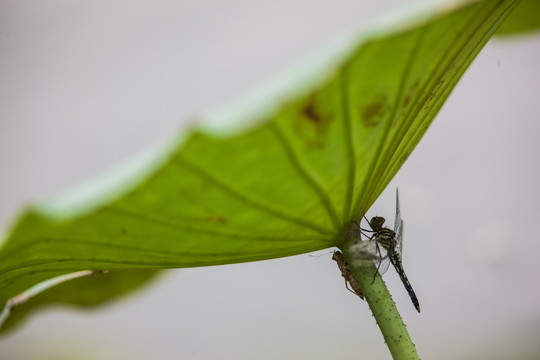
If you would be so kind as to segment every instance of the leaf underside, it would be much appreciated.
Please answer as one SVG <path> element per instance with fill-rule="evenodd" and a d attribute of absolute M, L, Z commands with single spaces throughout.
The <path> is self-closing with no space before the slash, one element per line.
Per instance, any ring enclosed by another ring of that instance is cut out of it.
<path fill-rule="evenodd" d="M 533 33 L 538 35 L 540 28 L 540 0 L 521 0 L 519 4 L 509 17 L 504 22 L 497 31 L 496 36 L 522 35 Z"/>
<path fill-rule="evenodd" d="M 261 260 L 309 252 L 342 244 L 346 227 L 369 208 L 411 153 L 465 70 L 516 2 L 508 0 L 473 3 L 443 14 L 433 15 L 431 20 L 420 25 L 369 39 L 352 47 L 346 56 L 316 86 L 291 99 L 248 131 L 232 136 L 211 135 L 196 130 L 171 153 L 160 168 L 132 189 L 86 214 L 69 220 L 58 220 L 38 208 L 30 209 L 20 217 L 0 252 L 0 304 L 35 284 L 61 274 L 87 269 L 110 270 L 109 274 L 96 276 L 95 280 L 77 280 L 64 285 L 52 296 L 46 292 L 19 307 L 20 315 L 47 303 L 95 304 L 124 292 L 146 281 L 156 269 L 203 266 Z M 127 287 L 103 286 L 114 278 L 117 282 L 125 276 Z M 11 316 L 3 330 L 9 328 L 23 316 Z M 90 294 L 94 301 L 83 301 L 81 293 Z M 136 277 L 127 269 L 139 269 Z"/>

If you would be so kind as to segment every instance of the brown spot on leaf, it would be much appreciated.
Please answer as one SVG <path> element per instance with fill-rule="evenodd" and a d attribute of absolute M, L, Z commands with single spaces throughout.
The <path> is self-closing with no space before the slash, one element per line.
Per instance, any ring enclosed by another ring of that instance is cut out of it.
<path fill-rule="evenodd" d="M 321 123 L 322 121 L 320 115 L 316 112 L 314 103 L 310 102 L 302 109 L 302 115 L 309 121 L 311 121 L 315 123 Z"/>
<path fill-rule="evenodd" d="M 304 105 L 300 107 L 299 113 L 294 124 L 294 130 L 298 137 L 304 141 L 304 143 L 310 147 L 317 148 L 323 148 L 325 145 L 327 132 L 332 119 L 331 115 L 322 111 L 317 104 L 313 96 L 309 97 Z"/>
<path fill-rule="evenodd" d="M 411 96 L 407 95 L 407 97 L 406 95 L 403 101 L 403 107 L 407 107 L 409 104 L 411 100 Z"/>
<path fill-rule="evenodd" d="M 226 219 L 216 214 L 214 214 L 208 219 L 210 222 L 219 223 L 226 223 L 227 221 Z"/>
<path fill-rule="evenodd" d="M 406 151 L 404 155 L 402 156 L 401 161 L 404 162 L 407 160 L 410 155 L 410 151 Z"/>
<path fill-rule="evenodd" d="M 418 96 L 418 91 L 419 81 L 417 80 L 409 87 L 404 98 L 402 107 L 407 107 L 410 103 L 412 98 L 413 98 L 416 96 Z"/>
<path fill-rule="evenodd" d="M 389 107 L 387 103 L 387 99 L 385 95 L 380 95 L 361 109 L 361 118 L 363 122 L 366 127 L 374 127 L 380 124 L 387 112 Z"/>

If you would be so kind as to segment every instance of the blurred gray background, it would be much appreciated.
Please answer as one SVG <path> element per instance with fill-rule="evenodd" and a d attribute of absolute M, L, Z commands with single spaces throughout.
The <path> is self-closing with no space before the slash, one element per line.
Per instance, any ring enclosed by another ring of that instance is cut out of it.
<path fill-rule="evenodd" d="M 67 189 L 110 170 L 149 147 L 169 139 L 191 123 L 198 114 L 225 105 L 341 37 L 363 31 L 374 18 L 416 1 L 391 0 L 371 1 L 324 0 L 254 1 L 241 0 L 145 1 L 48 1 L 0 0 L 0 229 L 4 229 L 24 205 L 60 194 Z M 490 42 L 476 59 L 411 157 L 370 212 L 393 218 L 395 186 L 399 186 L 405 229 L 404 266 L 422 305 L 422 314 L 417 314 L 396 273 L 390 269 L 384 277 L 422 357 L 438 359 L 536 359 L 540 357 L 539 202 L 540 154 L 540 35 Z M 99 360 L 118 359 L 389 359 L 389 353 L 367 305 L 345 290 L 339 271 L 326 250 L 321 257 L 299 256 L 256 263 L 170 271 L 142 292 L 97 310 L 49 309 L 35 316 L 8 337 L 0 339 L 0 360 L 71 359 Z"/>

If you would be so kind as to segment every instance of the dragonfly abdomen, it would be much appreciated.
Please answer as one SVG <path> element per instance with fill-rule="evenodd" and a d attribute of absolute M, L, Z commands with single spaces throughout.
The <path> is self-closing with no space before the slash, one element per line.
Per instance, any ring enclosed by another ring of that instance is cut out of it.
<path fill-rule="evenodd" d="M 404 271 L 401 258 L 397 252 L 393 251 L 389 251 L 389 258 L 393 265 L 408 293 L 416 309 L 420 314 L 420 306 L 418 300 L 414 291 Z"/>

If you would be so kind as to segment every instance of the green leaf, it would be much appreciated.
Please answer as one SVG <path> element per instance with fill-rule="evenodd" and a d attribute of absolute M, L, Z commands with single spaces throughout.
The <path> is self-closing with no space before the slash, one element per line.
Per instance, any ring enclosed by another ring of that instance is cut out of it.
<path fill-rule="evenodd" d="M 540 27 L 540 0 L 522 0 L 509 17 L 504 22 L 498 30 L 496 35 L 519 35 L 535 31 L 537 34 Z"/>
<path fill-rule="evenodd" d="M 117 276 L 129 278 L 132 287 L 147 280 L 150 269 L 203 266 L 260 260 L 299 254 L 343 244 L 345 234 L 353 219 L 359 219 L 375 200 L 411 153 L 465 70 L 517 1 L 511 0 L 478 2 L 433 15 L 422 24 L 377 35 L 351 46 L 310 80 L 311 86 L 288 98 L 243 131 L 232 135 L 215 132 L 194 131 L 153 164 L 154 169 L 141 180 L 135 176 L 121 194 L 109 194 L 106 201 L 75 211 L 67 219 L 64 212 L 41 207 L 30 209 L 23 214 L 5 240 L 0 253 L 0 304 L 29 288 L 56 276 L 82 270 L 108 270 L 111 274 L 66 283 L 56 294 L 55 301 L 83 304 L 83 299 L 73 297 L 83 289 L 97 300 L 85 302 L 93 304 L 123 292 L 105 284 L 118 270 L 141 269 L 143 275 L 138 279 L 120 271 Z M 46 291 L 13 310 L 25 313 L 48 301 Z M 10 326 L 22 316 L 13 316 L 7 319 Z"/>
<path fill-rule="evenodd" d="M 31 297 L 21 306 L 17 306 L 11 314 L 6 314 L 9 318 L 5 325 L 5 331 L 16 325 L 30 312 L 34 309 L 48 307 L 56 305 L 68 305 L 80 307 L 92 306 L 105 303 L 136 289 L 140 289 L 142 284 L 154 279 L 160 271 L 156 270 L 120 270 L 104 274 L 97 274 L 94 276 L 79 277 L 69 281 L 61 283 L 41 293 L 37 296 Z"/>

